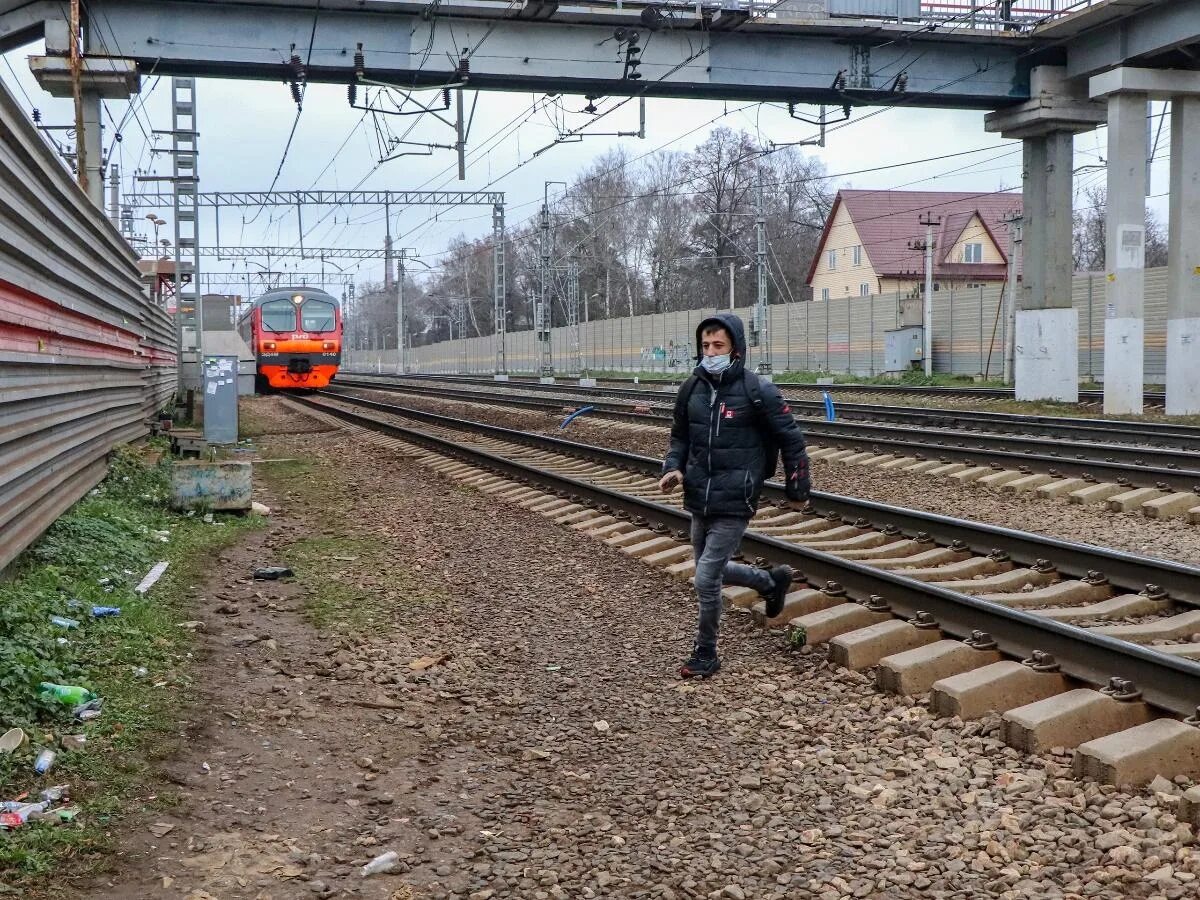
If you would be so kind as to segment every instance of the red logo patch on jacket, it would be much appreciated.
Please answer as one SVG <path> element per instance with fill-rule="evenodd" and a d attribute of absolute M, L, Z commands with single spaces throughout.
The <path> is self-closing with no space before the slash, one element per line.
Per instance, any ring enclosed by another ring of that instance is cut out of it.
<path fill-rule="evenodd" d="M 724 414 L 724 419 L 733 419 L 735 416 L 735 411 L 732 409 L 725 409 Z"/>
<path fill-rule="evenodd" d="M 786 414 L 787 414 L 791 412 L 790 407 L 787 403 L 785 403 L 782 408 L 782 412 Z"/>

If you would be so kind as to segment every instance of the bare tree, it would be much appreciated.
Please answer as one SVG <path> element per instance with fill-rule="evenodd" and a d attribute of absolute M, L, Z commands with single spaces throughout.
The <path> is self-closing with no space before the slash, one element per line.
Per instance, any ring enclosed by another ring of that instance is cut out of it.
<path fill-rule="evenodd" d="M 1074 266 L 1077 271 L 1103 271 L 1106 266 L 1106 188 L 1101 185 L 1094 185 L 1082 190 L 1073 215 L 1073 250 Z M 1145 264 L 1148 268 L 1165 266 L 1167 262 L 1168 237 L 1165 228 L 1153 211 L 1146 210 L 1144 223 L 1145 231 Z"/>

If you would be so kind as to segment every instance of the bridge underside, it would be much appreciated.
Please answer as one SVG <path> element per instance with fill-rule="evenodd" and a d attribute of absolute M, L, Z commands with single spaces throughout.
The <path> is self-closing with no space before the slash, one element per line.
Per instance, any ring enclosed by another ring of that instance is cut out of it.
<path fill-rule="evenodd" d="M 293 52 L 304 61 L 307 81 L 348 83 L 353 79 L 355 50 L 362 45 L 367 78 L 406 87 L 434 88 L 464 81 L 471 89 L 736 100 L 763 100 L 836 105 L 901 103 L 916 106 L 992 109 L 1028 99 L 1028 71 L 1038 55 L 1031 39 L 988 32 L 959 35 L 931 34 L 917 26 L 828 19 L 819 24 L 791 24 L 777 20 L 684 20 L 653 32 L 640 23 L 637 9 L 527 5 L 513 9 L 503 3 L 441 4 L 435 18 L 422 18 L 419 4 L 354 4 L 355 10 L 293 3 L 197 2 L 193 0 L 89 0 L 88 54 L 132 59 L 142 73 L 287 80 Z M 5 14 L 0 0 L 0 45 L 30 38 L 40 6 L 48 21 L 63 19 L 59 3 L 31 3 Z M 630 43 L 614 33 L 619 28 L 638 32 L 639 64 L 632 79 L 627 62 Z M 469 73 L 464 80 L 459 64 L 464 49 L 470 49 Z M 528 18 L 531 9 L 552 10 L 555 18 Z"/>

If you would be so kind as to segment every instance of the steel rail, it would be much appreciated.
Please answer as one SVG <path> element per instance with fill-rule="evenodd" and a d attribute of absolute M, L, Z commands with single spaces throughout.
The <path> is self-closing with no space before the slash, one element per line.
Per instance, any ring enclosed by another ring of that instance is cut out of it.
<path fill-rule="evenodd" d="M 1017 563 L 1030 565 L 1049 557 L 1060 572 L 1073 577 L 1085 577 L 1091 572 L 1100 572 L 1116 585 L 1137 591 L 1152 583 L 1164 589 L 1176 601 L 1200 607 L 1200 567 L 1093 546 L 1007 528 L 813 490 L 813 506 L 849 521 L 864 519 L 883 525 L 891 525 L 907 536 L 927 535 L 943 545 L 958 541 L 973 552 L 985 555 L 999 548 Z M 507 441 L 581 457 L 645 475 L 658 475 L 661 471 L 661 460 L 623 451 L 443 415 L 324 390 L 319 393 L 366 408 L 443 427 L 469 431 Z M 781 504 L 786 500 L 782 484 L 768 481 L 764 489 L 764 499 Z"/>
<path fill-rule="evenodd" d="M 910 427 L 834 422 L 798 417 L 807 435 L 823 443 L 841 447 L 953 461 L 1012 468 L 1035 466 L 1060 475 L 1093 477 L 1099 480 L 1126 481 L 1135 486 L 1160 486 L 1184 493 L 1200 486 L 1200 453 L 1007 435 L 1002 437 L 966 431 L 922 431 L 918 437 Z M 645 412 L 631 412 L 627 406 L 589 400 L 544 399 L 493 394 L 478 390 L 459 390 L 339 379 L 335 387 L 404 391 L 444 398 L 532 409 L 558 409 L 566 402 L 591 404 L 600 415 L 625 421 L 665 425 L 670 416 L 662 406 Z"/>
<path fill-rule="evenodd" d="M 743 540 L 743 550 L 772 562 L 793 565 L 809 582 L 814 578 L 841 585 L 850 597 L 864 602 L 879 596 L 899 615 L 911 618 L 921 611 L 931 614 L 943 632 L 965 639 L 976 631 L 988 631 L 1003 654 L 1026 659 L 1037 649 L 1052 654 L 1066 675 L 1094 685 L 1103 685 L 1114 675 L 1134 680 L 1149 703 L 1182 715 L 1193 714 L 1200 696 L 1200 664 L 996 604 L 887 571 L 829 555 L 759 533 L 748 532 Z M 350 422 L 475 464 L 521 481 L 542 484 L 579 502 L 621 511 L 659 529 L 686 531 L 691 519 L 686 511 L 551 472 L 495 454 L 309 398 L 296 397 L 297 402 Z M 391 413 L 421 419 L 434 416 L 414 410 L 401 411 L 393 407 Z M 466 423 L 436 416 L 449 427 L 463 428 Z M 340 397 L 371 408 L 376 402 Z M 574 445 L 577 453 L 585 445 Z"/>

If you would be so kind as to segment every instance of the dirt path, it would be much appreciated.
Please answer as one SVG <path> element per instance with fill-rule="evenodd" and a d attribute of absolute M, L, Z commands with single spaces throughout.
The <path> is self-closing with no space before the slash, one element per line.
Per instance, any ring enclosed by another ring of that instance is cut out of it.
<path fill-rule="evenodd" d="M 222 899 L 333 896 L 459 900 L 574 898 L 772 898 L 1181 897 L 1194 888 L 1200 862 L 1163 801 L 1071 781 L 1068 757 L 1025 759 L 995 740 L 995 722 L 934 721 L 919 705 L 873 692 L 864 676 L 833 670 L 817 654 L 795 655 L 739 617 L 728 620 L 722 648 L 728 670 L 709 684 L 680 683 L 673 675 L 689 641 L 694 607 L 686 586 L 538 516 L 446 482 L 393 453 L 334 433 L 280 434 L 264 439 L 271 456 L 311 459 L 311 466 L 277 466 L 272 529 L 224 555 L 198 599 L 196 618 L 205 622 L 197 704 L 185 746 L 166 769 L 181 798 L 173 814 L 133 826 L 112 875 L 83 897 Z M 291 583 L 251 582 L 252 566 L 287 559 L 297 570 Z M 292 414 L 270 399 L 253 405 L 259 425 L 285 432 Z M 391 874 L 362 878 L 357 868 L 385 849 L 398 852 L 401 865 Z M 1120 830 L 1128 836 L 1119 860 L 1095 838 Z M 174 827 L 160 838 L 146 830 L 157 822 Z"/>

